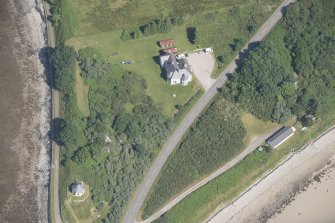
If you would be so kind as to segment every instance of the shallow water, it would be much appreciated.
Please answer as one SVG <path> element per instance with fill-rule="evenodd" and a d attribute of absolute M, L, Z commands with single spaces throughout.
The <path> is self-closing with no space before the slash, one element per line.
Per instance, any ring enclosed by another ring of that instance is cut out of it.
<path fill-rule="evenodd" d="M 0 8 L 0 222 L 47 222 L 48 215 L 47 211 L 48 203 L 49 163 L 49 142 L 48 135 L 49 125 L 50 91 L 46 81 L 46 77 L 39 53 L 44 46 L 43 25 L 42 18 L 39 13 L 32 8 L 35 0 L 2 0 Z M 29 6 L 32 10 L 25 14 L 21 13 Z"/>
<path fill-rule="evenodd" d="M 5 202 L 9 198 L 10 194 L 15 193 L 15 189 L 14 185 L 17 177 L 19 159 L 14 152 L 9 149 L 11 143 L 16 137 L 18 135 L 22 119 L 22 110 L 21 110 L 23 98 L 22 89 L 22 82 L 17 62 L 13 52 L 14 42 L 15 35 L 13 31 L 14 25 L 9 14 L 9 0 L 3 0 L 0 9 L 0 202 L 0 210 L 4 208 Z"/>

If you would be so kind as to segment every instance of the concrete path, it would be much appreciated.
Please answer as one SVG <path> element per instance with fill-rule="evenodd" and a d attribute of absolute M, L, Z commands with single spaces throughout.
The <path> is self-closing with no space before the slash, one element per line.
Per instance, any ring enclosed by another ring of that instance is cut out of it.
<path fill-rule="evenodd" d="M 132 223 L 136 222 L 137 215 L 154 182 L 164 165 L 169 156 L 181 140 L 184 135 L 203 110 L 210 102 L 216 94 L 218 88 L 222 87 L 227 79 L 227 74 L 232 74 L 237 67 L 236 61 L 240 58 L 237 56 L 225 69 L 220 75 L 212 86 L 199 100 L 182 121 L 164 145 L 162 149 L 156 158 L 144 179 L 137 189 L 133 198 L 130 202 L 130 204 L 124 219 L 124 223 Z M 246 50 L 250 43 L 261 41 L 266 36 L 282 17 L 281 9 L 286 6 L 295 1 L 296 0 L 284 0 L 271 16 L 251 39 L 245 48 Z"/>

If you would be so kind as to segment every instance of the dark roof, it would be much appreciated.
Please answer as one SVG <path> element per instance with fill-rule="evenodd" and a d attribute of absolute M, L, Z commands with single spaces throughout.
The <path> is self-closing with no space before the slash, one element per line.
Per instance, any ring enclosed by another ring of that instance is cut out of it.
<path fill-rule="evenodd" d="M 268 139 L 267 138 L 267 142 L 271 147 L 275 148 L 279 145 L 289 137 L 295 132 L 295 129 L 292 127 L 286 126 L 285 128 L 285 126 L 282 128 Z"/>

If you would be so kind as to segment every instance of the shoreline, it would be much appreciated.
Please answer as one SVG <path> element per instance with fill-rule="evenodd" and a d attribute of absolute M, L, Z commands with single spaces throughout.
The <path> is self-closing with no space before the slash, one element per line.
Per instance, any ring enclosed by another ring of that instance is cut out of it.
<path fill-rule="evenodd" d="M 16 63 L 15 72 L 13 66 L 9 67 L 9 70 L 3 71 L 1 78 L 11 80 L 14 74 L 18 76 L 15 82 L 7 86 L 2 90 L 18 97 L 13 100 L 7 102 L 7 98 L 1 99 L 1 104 L 8 102 L 8 113 L 11 113 L 11 107 L 18 103 L 15 109 L 19 111 L 14 117 L 6 114 L 1 118 L 8 121 L 8 125 L 5 125 L 3 131 L 5 132 L 12 128 L 11 123 L 17 122 L 17 128 L 11 130 L 11 138 L 7 137 L 6 139 L 1 135 L 1 141 L 6 140 L 6 148 L 0 147 L 0 152 L 4 159 L 9 160 L 11 166 L 3 169 L 0 175 L 0 188 L 5 190 L 7 194 L 1 195 L 4 198 L 0 205 L 0 216 L 1 222 L 48 222 L 48 199 L 50 160 L 50 140 L 49 136 L 51 115 L 50 110 L 51 109 L 50 88 L 48 84 L 48 76 L 46 67 L 47 59 L 45 52 L 47 45 L 45 24 L 43 20 L 43 12 L 36 5 L 36 0 L 13 1 L 7 0 L 5 9 L 7 26 L 2 27 L 3 30 L 10 30 L 7 34 L 8 41 L 5 44 L 9 45 L 6 53 L 12 55 L 3 59 Z M 15 169 L 10 169 L 13 165 Z M 4 193 L 1 189 L 0 193 Z"/>
<path fill-rule="evenodd" d="M 335 129 L 332 128 L 324 134 L 304 149 L 295 154 L 290 156 L 271 172 L 254 184 L 229 205 L 221 209 L 207 221 L 211 223 L 236 222 L 266 222 L 277 213 L 278 210 L 290 202 L 291 198 L 294 199 L 296 194 L 300 190 L 302 185 L 306 185 L 311 176 L 324 167 L 335 153 Z"/>
<path fill-rule="evenodd" d="M 298 190 L 291 194 L 278 210 L 267 220 L 267 223 L 294 222 L 329 222 L 335 219 L 335 215 L 331 208 L 334 207 L 335 202 L 334 199 L 330 199 L 326 196 L 334 197 L 335 193 L 335 154 L 327 163 L 322 169 L 314 173 Z M 321 209 L 317 207 L 322 207 Z M 327 204 L 326 206 L 323 204 Z"/>

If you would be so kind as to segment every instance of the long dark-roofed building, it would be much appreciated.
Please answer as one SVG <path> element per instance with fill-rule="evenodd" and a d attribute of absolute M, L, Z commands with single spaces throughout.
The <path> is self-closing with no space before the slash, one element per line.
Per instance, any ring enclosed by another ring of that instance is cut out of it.
<path fill-rule="evenodd" d="M 295 132 L 295 128 L 294 127 L 286 126 L 285 128 L 285 126 L 282 128 L 268 139 L 267 140 L 267 144 L 271 146 L 272 148 L 276 148 L 279 146 L 288 139 L 292 136 L 293 136 Z"/>

